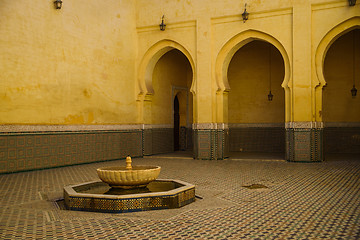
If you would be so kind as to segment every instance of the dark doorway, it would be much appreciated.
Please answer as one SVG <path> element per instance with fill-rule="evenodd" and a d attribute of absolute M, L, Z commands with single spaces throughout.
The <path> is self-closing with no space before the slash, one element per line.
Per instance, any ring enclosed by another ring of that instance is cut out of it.
<path fill-rule="evenodd" d="M 180 137 L 180 120 L 179 107 L 179 103 L 178 98 L 179 97 L 175 96 L 174 103 L 174 151 L 179 151 L 180 149 L 179 139 Z"/>

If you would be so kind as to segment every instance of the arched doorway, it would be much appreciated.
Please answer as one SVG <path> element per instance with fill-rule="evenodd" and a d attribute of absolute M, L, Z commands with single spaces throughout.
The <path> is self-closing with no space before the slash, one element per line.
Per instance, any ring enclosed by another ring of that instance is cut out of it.
<path fill-rule="evenodd" d="M 247 156 L 251 158 L 252 154 L 258 158 L 275 158 L 285 159 L 285 95 L 284 90 L 281 86 L 284 80 L 285 70 L 284 61 L 281 54 L 278 49 L 268 42 L 260 40 L 255 40 L 249 42 L 240 48 L 233 56 L 229 65 L 227 75 L 230 88 L 228 99 L 228 109 L 230 148 L 230 156 Z"/>
<path fill-rule="evenodd" d="M 324 149 L 325 159 L 330 160 L 340 153 L 344 158 L 344 154 L 360 156 L 360 98 L 359 94 L 360 84 L 360 25 L 358 28 L 354 28 L 350 31 L 346 31 L 330 45 L 325 57 L 323 69 L 326 85 L 323 89 L 323 107 L 322 111 L 324 126 Z M 358 89 L 357 96 L 353 96 L 351 91 L 354 87 Z"/>
<path fill-rule="evenodd" d="M 190 89 L 192 84 L 193 76 L 192 68 L 188 59 L 179 49 L 172 49 L 162 56 L 155 65 L 152 76 L 152 81 L 153 93 L 151 105 L 152 129 L 152 154 L 164 153 L 182 150 L 192 150 L 192 141 L 187 141 L 191 139 L 192 109 L 192 94 L 190 94 Z"/>

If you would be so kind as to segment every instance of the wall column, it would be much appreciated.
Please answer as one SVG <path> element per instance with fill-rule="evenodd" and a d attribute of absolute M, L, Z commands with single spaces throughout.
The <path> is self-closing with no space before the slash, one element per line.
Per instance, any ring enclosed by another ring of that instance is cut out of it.
<path fill-rule="evenodd" d="M 215 119 L 217 115 L 216 106 L 216 81 L 212 78 L 211 69 L 211 23 L 210 16 L 205 14 L 197 20 L 197 64 L 196 68 L 197 80 L 195 88 L 194 101 L 194 113 L 193 134 L 194 154 L 194 158 L 206 160 L 220 159 L 224 158 L 223 148 L 224 150 L 226 131 L 226 125 L 223 123 L 217 124 Z"/>
<path fill-rule="evenodd" d="M 323 161 L 323 145 L 322 141 L 323 135 L 323 126 L 322 122 L 317 122 L 315 113 L 316 109 L 316 104 L 315 87 L 312 81 L 311 66 L 312 61 L 311 50 L 311 1 L 295 1 L 293 11 L 293 80 L 290 86 L 292 96 L 291 99 L 291 115 L 289 121 L 286 122 L 286 158 L 288 161 L 303 162 Z"/>
<path fill-rule="evenodd" d="M 143 94 L 138 96 L 137 105 L 138 103 L 138 123 L 141 124 L 142 128 L 142 155 L 151 155 L 153 151 L 152 150 L 152 131 L 151 127 L 152 115 L 151 107 L 152 103 L 152 99 L 153 95 L 151 94 Z"/>

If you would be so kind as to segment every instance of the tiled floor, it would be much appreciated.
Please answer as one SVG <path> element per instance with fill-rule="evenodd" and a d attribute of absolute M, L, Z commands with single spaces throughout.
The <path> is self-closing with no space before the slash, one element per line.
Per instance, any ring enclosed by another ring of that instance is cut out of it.
<path fill-rule="evenodd" d="M 125 160 L 97 163 L 37 171 L 0 175 L 0 239 L 136 239 L 290 239 L 360 239 L 360 158 L 337 157 L 334 161 L 327 161 L 320 163 L 291 163 L 275 158 L 234 157 L 230 160 L 216 161 L 193 160 L 187 155 L 177 155 L 170 154 L 133 159 L 133 165 L 159 165 L 163 167 L 159 178 L 169 178 L 182 180 L 196 185 L 196 194 L 202 198 L 191 204 L 179 209 L 164 210 L 119 214 L 113 214 L 67 211 L 59 209 L 55 201 L 62 197 L 62 190 L 64 186 L 98 179 L 95 169 L 101 166 L 124 165 Z M 261 183 L 269 188 L 249 189 L 242 186 Z"/>

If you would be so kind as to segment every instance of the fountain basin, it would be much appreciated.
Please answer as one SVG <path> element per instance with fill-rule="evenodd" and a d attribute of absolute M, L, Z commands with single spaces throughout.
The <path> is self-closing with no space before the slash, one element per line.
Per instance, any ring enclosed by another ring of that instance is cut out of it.
<path fill-rule="evenodd" d="M 145 188 L 128 189 L 110 188 L 108 184 L 100 181 L 94 181 L 86 183 L 64 187 L 64 199 L 66 208 L 70 210 L 104 212 L 117 213 L 141 211 L 161 209 L 166 209 L 179 208 L 195 201 L 195 186 L 191 184 L 178 180 L 168 179 L 159 179 L 149 183 Z"/>
<path fill-rule="evenodd" d="M 134 166 L 130 169 L 123 167 L 108 167 L 98 168 L 97 171 L 99 177 L 103 182 L 108 183 L 111 187 L 128 189 L 132 188 L 145 187 L 149 183 L 153 181 L 158 177 L 160 173 L 161 167 L 157 166 Z"/>

